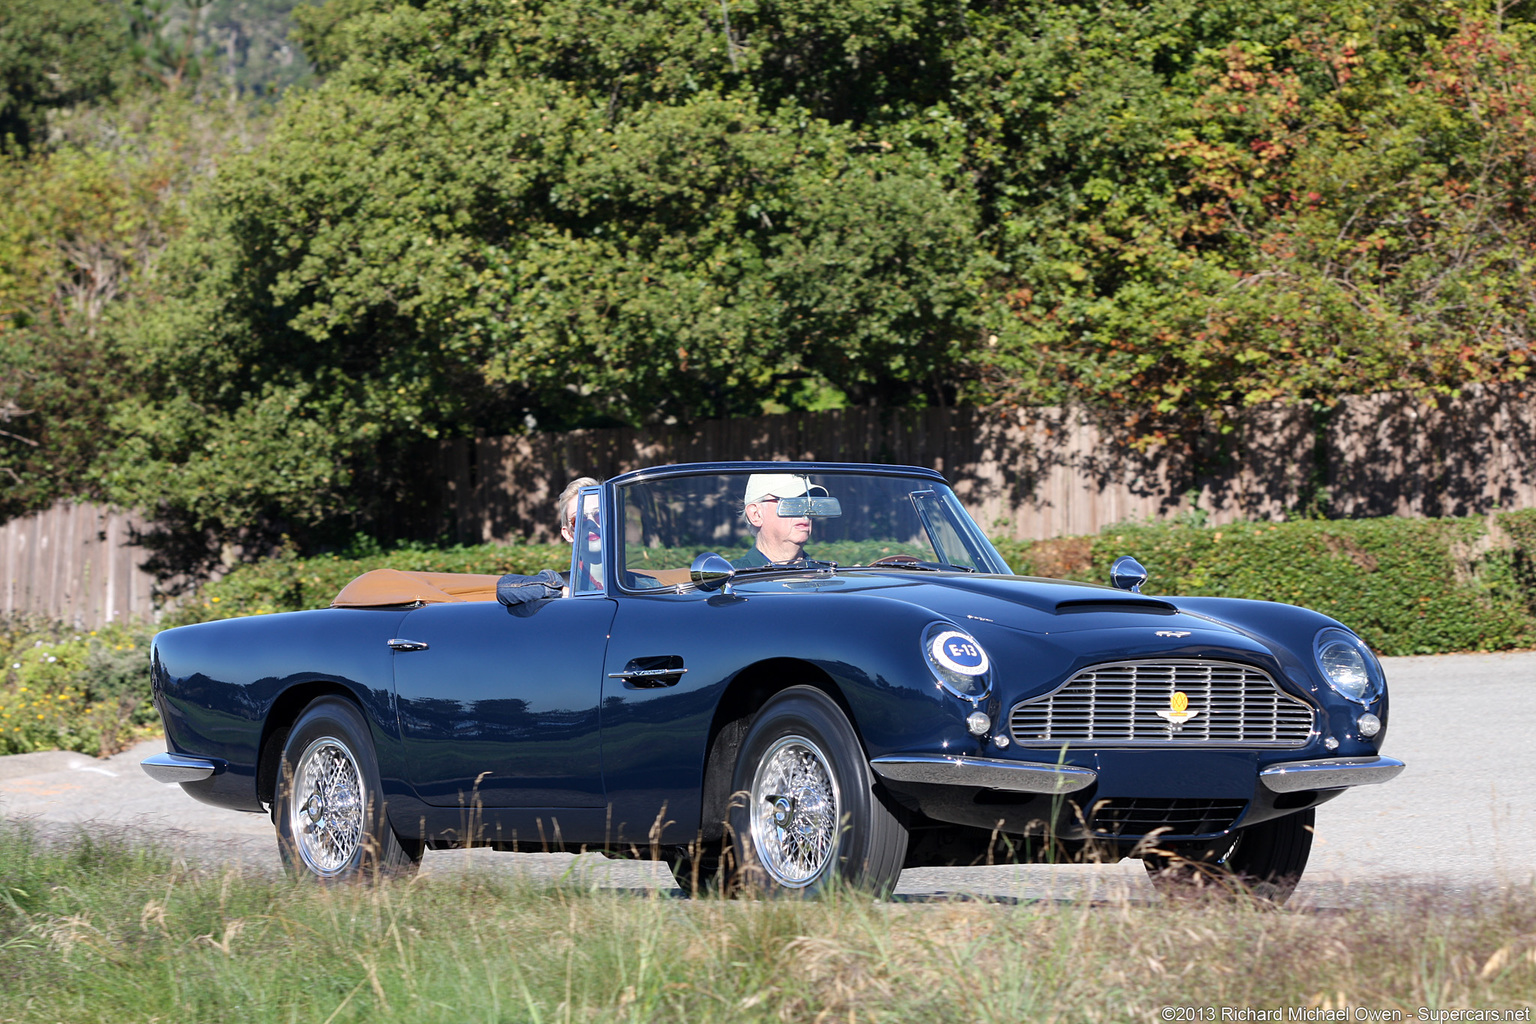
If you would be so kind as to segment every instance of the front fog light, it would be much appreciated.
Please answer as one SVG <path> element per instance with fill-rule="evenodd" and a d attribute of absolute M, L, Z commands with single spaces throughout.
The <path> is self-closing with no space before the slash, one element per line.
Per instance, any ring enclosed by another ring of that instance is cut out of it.
<path fill-rule="evenodd" d="M 1378 716 L 1371 713 L 1367 713 L 1360 716 L 1357 722 L 1357 728 L 1359 735 L 1363 738 L 1370 738 L 1375 736 L 1380 732 L 1382 724 Z"/>
<path fill-rule="evenodd" d="M 988 715 L 977 710 L 967 717 L 967 727 L 971 734 L 978 736 L 985 735 L 991 728 L 991 720 Z"/>

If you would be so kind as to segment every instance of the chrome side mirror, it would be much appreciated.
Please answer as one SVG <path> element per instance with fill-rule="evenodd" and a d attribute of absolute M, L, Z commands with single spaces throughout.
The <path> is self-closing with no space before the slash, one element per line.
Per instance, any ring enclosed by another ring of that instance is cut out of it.
<path fill-rule="evenodd" d="M 1117 588 L 1139 594 L 1148 577 L 1147 571 L 1134 557 L 1126 555 L 1116 559 L 1111 568 L 1111 584 Z"/>
<path fill-rule="evenodd" d="M 695 558 L 690 567 L 690 579 L 699 590 L 708 591 L 723 587 L 723 593 L 730 593 L 729 585 L 737 570 L 720 554 L 713 552 L 703 552 Z"/>

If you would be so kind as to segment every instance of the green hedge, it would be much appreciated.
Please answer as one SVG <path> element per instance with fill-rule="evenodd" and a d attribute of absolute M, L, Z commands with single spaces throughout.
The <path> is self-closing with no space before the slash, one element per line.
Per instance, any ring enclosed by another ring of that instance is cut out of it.
<path fill-rule="evenodd" d="M 1145 593 L 1224 596 L 1288 602 L 1317 609 L 1348 624 L 1379 652 L 1388 656 L 1536 647 L 1536 513 L 1535 509 L 1464 519 L 1382 519 L 1239 524 L 1213 527 L 1182 523 L 1128 524 L 1108 528 L 1086 544 L 1069 540 L 1005 545 L 1014 571 L 1050 573 L 1104 582 L 1114 557 L 1133 553 L 1150 571 Z"/>
<path fill-rule="evenodd" d="M 1318 609 L 1350 625 L 1383 655 L 1423 654 L 1536 646 L 1536 513 L 1536 509 L 1468 519 L 1384 519 L 1239 524 L 1215 527 L 1188 522 L 1125 524 L 1108 528 L 1096 536 L 997 545 L 1017 573 L 1106 581 L 1110 563 L 1120 554 L 1134 554 L 1150 571 L 1146 593 L 1228 596 L 1295 603 Z M 308 558 L 288 554 L 236 569 L 165 620 L 167 625 L 235 615 L 324 607 L 347 582 L 371 567 L 478 573 L 532 572 L 566 566 L 569 548 L 559 544 L 405 549 Z"/>
<path fill-rule="evenodd" d="M 1426 654 L 1536 646 L 1536 513 L 1535 509 L 1471 519 L 1316 521 L 1205 526 L 1190 522 L 1118 525 L 1095 536 L 997 544 L 1009 564 L 1019 573 L 1104 582 L 1114 557 L 1132 553 L 1149 568 L 1148 593 L 1215 595 L 1281 601 L 1317 608 L 1353 627 L 1382 655 Z M 57 748 L 109 755 L 151 731 L 156 724 L 147 689 L 148 626 L 117 626 L 92 633 L 24 620 L 0 621 L 0 754 Z M 164 627 L 222 617 L 324 607 L 347 582 L 371 568 L 499 574 L 565 567 L 570 547 L 562 544 L 398 549 L 387 553 L 365 543 L 344 555 L 303 557 L 290 553 L 237 568 L 164 617 Z"/>

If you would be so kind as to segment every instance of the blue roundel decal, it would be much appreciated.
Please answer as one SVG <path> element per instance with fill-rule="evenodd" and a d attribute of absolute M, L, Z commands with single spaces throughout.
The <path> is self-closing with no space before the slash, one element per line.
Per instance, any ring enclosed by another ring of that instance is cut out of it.
<path fill-rule="evenodd" d="M 930 643 L 930 654 L 938 664 L 957 673 L 968 676 L 980 676 L 988 672 L 989 662 L 986 653 L 973 637 L 957 630 L 945 630 L 934 636 Z"/>

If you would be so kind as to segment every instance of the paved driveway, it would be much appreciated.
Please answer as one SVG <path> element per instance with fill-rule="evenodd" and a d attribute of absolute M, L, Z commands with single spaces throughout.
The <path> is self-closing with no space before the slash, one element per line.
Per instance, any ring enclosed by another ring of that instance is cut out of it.
<path fill-rule="evenodd" d="M 1295 900 L 1320 906 L 1341 905 L 1408 885 L 1480 889 L 1533 883 L 1536 865 L 1536 652 L 1386 659 L 1392 704 L 1386 752 L 1407 762 L 1408 769 L 1390 784 L 1354 789 L 1320 808 L 1311 864 Z M 48 752 L 0 758 L 0 814 L 31 819 L 49 828 L 89 824 L 159 837 L 199 864 L 238 863 L 264 871 L 280 870 L 272 830 L 265 817 L 207 807 L 186 797 L 178 787 L 156 784 L 138 768 L 138 761 L 164 746 L 147 744 L 105 761 L 71 753 Z M 899 893 L 915 898 L 961 892 L 1020 898 L 1081 898 L 1086 895 L 1153 898 L 1138 861 L 1115 865 L 918 869 L 904 873 Z M 631 888 L 672 887 L 667 871 L 657 865 L 607 861 L 601 857 L 445 851 L 426 854 L 424 873 L 462 870 L 466 865 L 552 877 L 570 873 L 596 884 Z"/>

